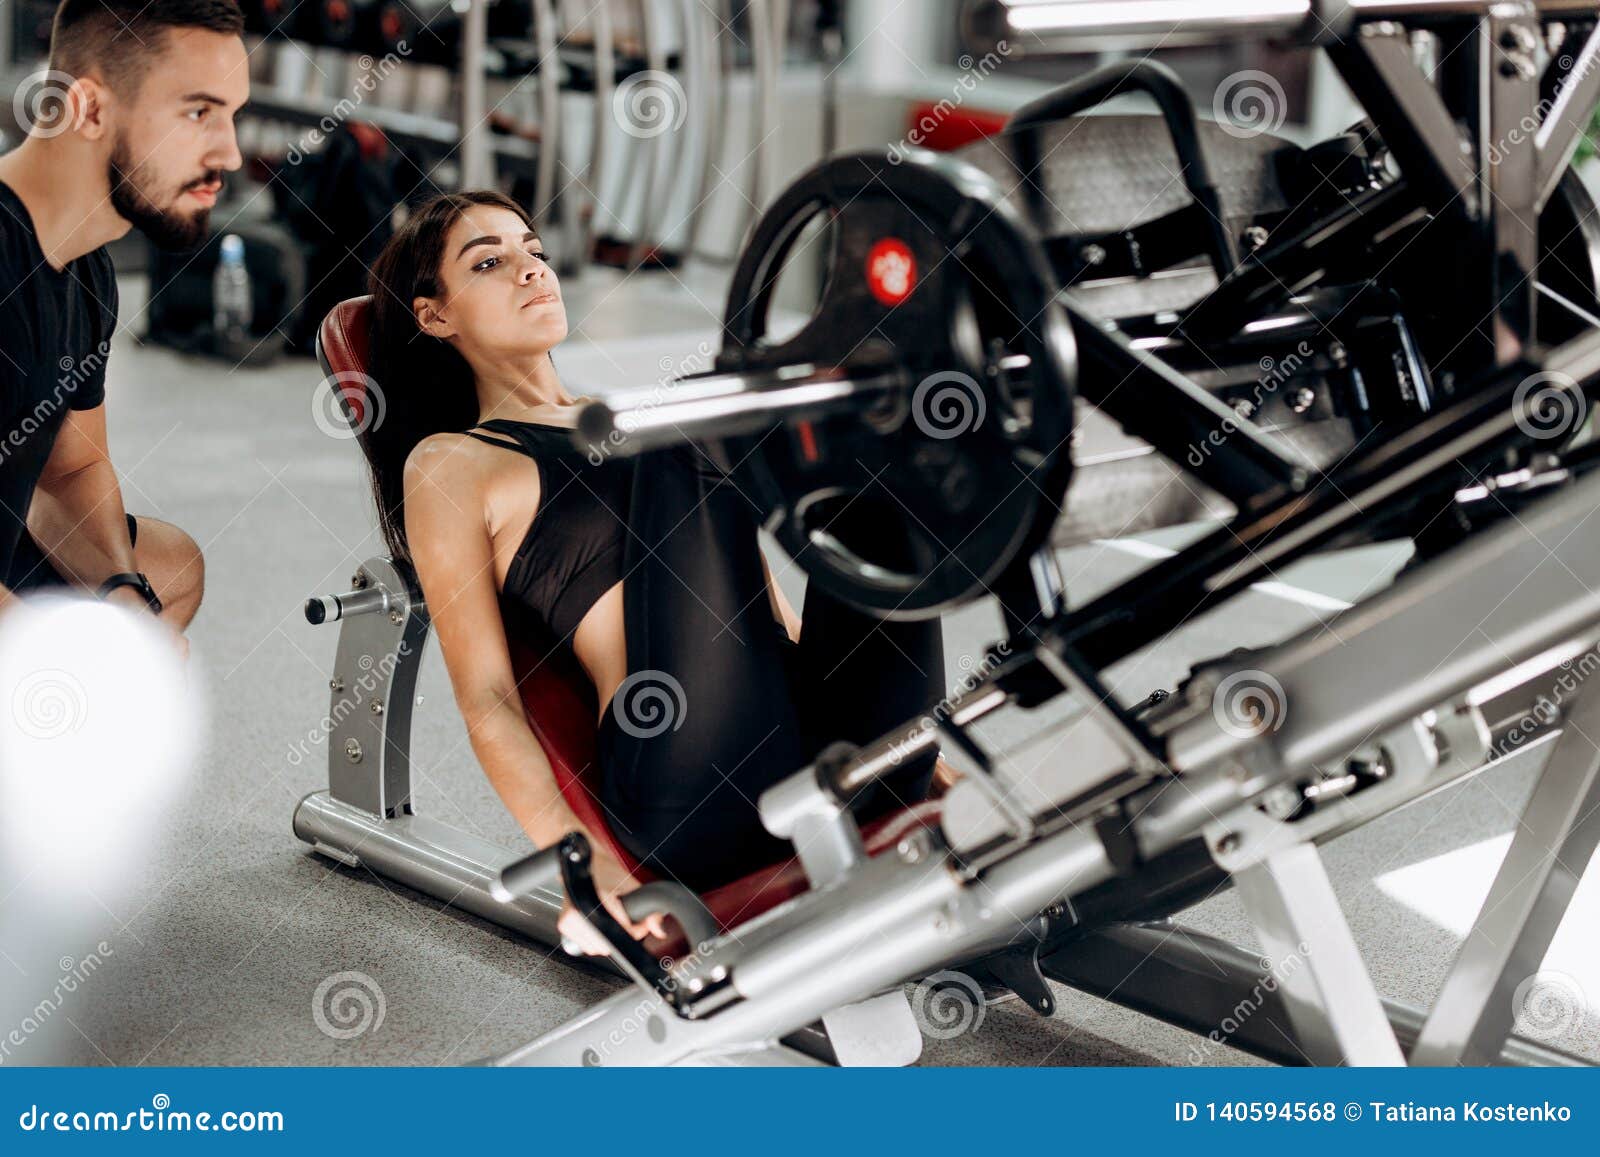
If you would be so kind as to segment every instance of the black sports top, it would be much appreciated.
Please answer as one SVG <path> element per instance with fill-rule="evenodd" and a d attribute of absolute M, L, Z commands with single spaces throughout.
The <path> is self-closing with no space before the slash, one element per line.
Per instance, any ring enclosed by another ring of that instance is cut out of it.
<path fill-rule="evenodd" d="M 506 419 L 494 419 L 479 423 L 482 429 L 513 438 L 514 444 L 470 430 L 468 436 L 529 456 L 538 470 L 541 497 L 533 522 L 514 556 L 501 593 L 502 610 L 520 627 L 531 623 L 549 632 L 553 639 L 570 647 L 573 633 L 591 606 L 623 576 L 632 480 L 631 458 L 591 462 L 570 444 L 570 428 Z"/>

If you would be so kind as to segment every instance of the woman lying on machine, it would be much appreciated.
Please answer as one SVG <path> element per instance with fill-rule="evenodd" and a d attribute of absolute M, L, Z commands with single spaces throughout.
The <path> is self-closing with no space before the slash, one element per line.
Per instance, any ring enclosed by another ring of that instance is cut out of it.
<path fill-rule="evenodd" d="M 598 707 L 598 799 L 613 837 L 649 871 L 701 891 L 788 857 L 793 851 L 762 828 L 755 801 L 767 787 L 811 761 L 824 745 L 840 739 L 863 743 L 916 715 L 946 692 L 940 622 L 881 622 L 810 587 L 799 617 L 787 603 L 759 548 L 755 504 L 695 444 L 615 459 L 576 452 L 571 434 L 580 404 L 560 379 L 550 353 L 569 333 L 561 287 L 524 209 L 496 192 L 441 195 L 413 213 L 373 267 L 372 377 L 380 419 L 362 433 L 383 535 L 394 554 L 414 565 L 476 756 L 515 820 L 539 848 L 582 828 L 523 712 L 507 636 L 544 654 L 567 647 L 594 685 Z M 899 770 L 856 808 L 866 819 L 926 797 L 936 760 L 923 755 Z M 661 929 L 629 923 L 616 899 L 640 883 L 592 831 L 592 872 L 608 907 L 634 936 Z M 587 952 L 606 947 L 568 907 L 560 931 Z M 842 520 L 879 518 L 861 502 L 837 514 Z M 871 531 L 892 544 L 897 529 L 885 519 Z"/>

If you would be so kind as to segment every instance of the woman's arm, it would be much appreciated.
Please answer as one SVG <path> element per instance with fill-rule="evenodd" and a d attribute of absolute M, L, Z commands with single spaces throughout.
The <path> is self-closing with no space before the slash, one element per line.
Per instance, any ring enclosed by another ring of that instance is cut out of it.
<path fill-rule="evenodd" d="M 408 458 L 404 475 L 407 536 L 416 570 L 473 751 L 501 800 L 536 847 L 544 848 L 583 826 L 562 797 L 548 758 L 526 719 L 512 668 L 495 581 L 492 537 L 487 518 L 486 479 L 476 455 L 452 434 L 426 438 Z M 594 833 L 589 833 L 592 850 L 591 869 L 597 888 L 615 917 L 635 936 L 662 932 L 658 919 L 639 926 L 627 919 L 616 899 L 639 884 Z M 562 935 L 590 954 L 605 955 L 610 949 L 568 905 L 559 922 Z"/>
<path fill-rule="evenodd" d="M 496 589 L 491 535 L 486 515 L 485 478 L 476 455 L 450 435 L 426 439 L 409 457 L 404 474 L 407 537 L 459 710 L 464 718 L 472 748 L 497 793 L 520 826 L 537 846 L 547 846 L 580 825 L 560 794 L 549 760 L 526 720 L 513 673 Z"/>

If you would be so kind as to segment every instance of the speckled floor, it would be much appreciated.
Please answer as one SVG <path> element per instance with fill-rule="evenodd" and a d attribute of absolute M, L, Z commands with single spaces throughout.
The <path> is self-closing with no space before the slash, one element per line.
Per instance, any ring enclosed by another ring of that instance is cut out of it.
<path fill-rule="evenodd" d="M 7 1051 L 3 1062 L 137 1065 L 242 1064 L 449 1064 L 508 1049 L 560 1023 L 615 987 L 607 976 L 552 959 L 547 950 L 392 885 L 311 855 L 289 832 L 295 802 L 324 783 L 323 745 L 304 758 L 295 748 L 324 714 L 335 632 L 307 627 L 299 611 L 305 595 L 343 588 L 356 563 L 378 550 L 356 447 L 322 433 L 312 418 L 319 373 L 305 360 L 232 371 L 137 343 L 143 287 L 129 279 L 110 372 L 112 441 L 130 509 L 180 523 L 206 549 L 208 597 L 192 632 L 195 682 L 208 701 L 210 735 L 187 793 L 161 817 L 110 902 L 86 905 L 73 927 L 80 943 L 52 947 L 45 958 L 83 955 L 82 945 L 104 939 L 114 950 L 89 981 L 65 997 L 50 1024 Z M 1422 1008 L 1432 1000 L 1538 770 L 1533 759 L 1516 759 L 1329 845 L 1325 859 L 1376 984 L 1382 993 Z M 712 334 L 720 295 L 715 274 L 687 278 L 694 292 L 668 277 L 619 283 L 600 275 L 567 288 L 576 337 L 557 356 L 570 384 L 586 389 L 653 380 Z M 990 1006 L 976 1030 L 928 1041 L 923 1060 L 932 1064 L 1192 1064 L 1195 1036 L 1061 987 L 1057 1015 L 1041 1021 L 1015 1000 Z M 1186 627 L 1160 651 L 1119 665 L 1111 681 L 1129 696 L 1172 683 L 1194 658 L 1285 636 L 1388 577 L 1401 559 L 1381 548 L 1311 565 L 1280 578 L 1312 595 L 1253 593 L 1228 613 Z M 472 761 L 440 662 L 430 657 L 420 683 L 413 755 L 421 808 L 512 848 L 520 838 Z M 1600 1060 L 1600 967 L 1595 950 L 1600 900 L 1591 882 L 1579 893 L 1546 966 L 1570 977 L 1587 1001 L 1548 1043 Z M 342 972 L 365 973 L 381 999 L 382 1021 L 349 1040 L 323 1030 L 313 1004 L 319 985 Z M 1062 557 L 1075 600 L 1149 564 L 1149 544 L 1075 549 Z M 1185 925 L 1256 947 L 1237 898 L 1225 892 L 1182 914 Z M 993 610 L 976 605 L 946 619 L 950 670 L 996 636 Z M 57 977 L 0 963 L 17 1009 L 29 1009 Z M 1207 1063 L 1260 1063 L 1223 1047 Z M 781 580 L 798 606 L 802 576 L 784 569 Z"/>

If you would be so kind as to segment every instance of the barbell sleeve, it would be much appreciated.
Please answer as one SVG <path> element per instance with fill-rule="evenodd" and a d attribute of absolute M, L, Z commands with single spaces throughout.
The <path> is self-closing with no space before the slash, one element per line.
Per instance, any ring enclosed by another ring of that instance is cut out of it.
<path fill-rule="evenodd" d="M 812 418 L 867 409 L 880 394 L 906 383 L 903 370 L 886 369 L 854 374 L 841 369 L 803 364 L 757 374 L 720 373 L 620 391 L 580 409 L 574 441 L 579 449 L 590 454 L 629 456 L 684 442 L 754 433 L 786 418 Z"/>

